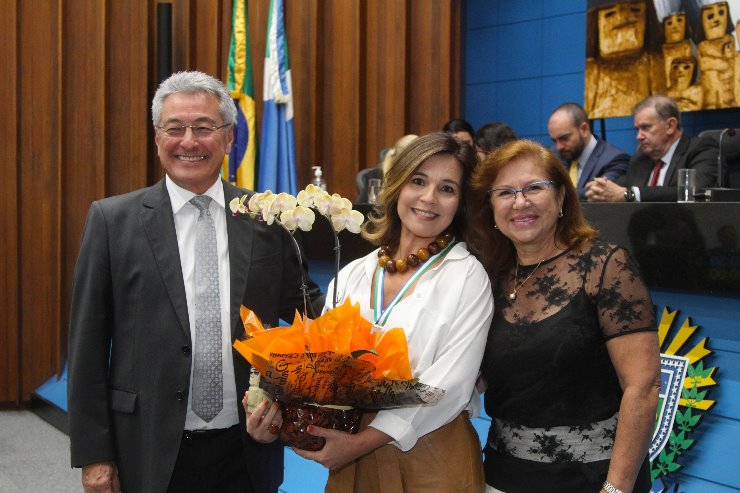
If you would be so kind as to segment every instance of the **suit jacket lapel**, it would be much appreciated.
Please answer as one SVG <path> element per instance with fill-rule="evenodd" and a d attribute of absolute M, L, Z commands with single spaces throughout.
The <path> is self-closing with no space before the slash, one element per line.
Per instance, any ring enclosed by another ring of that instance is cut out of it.
<path fill-rule="evenodd" d="M 158 184 L 151 188 L 149 193 L 143 198 L 141 217 L 143 227 L 150 245 L 171 302 L 177 315 L 182 330 L 189 336 L 190 330 L 186 296 L 172 208 L 164 180 L 161 180 Z"/>
<path fill-rule="evenodd" d="M 587 182 L 592 180 L 595 178 L 594 173 L 601 154 L 603 153 L 604 147 L 603 142 L 597 139 L 596 141 L 596 145 L 582 171 L 579 181 L 579 187 L 583 187 Z M 593 135 L 592 138 L 596 139 Z"/>
<path fill-rule="evenodd" d="M 224 181 L 224 195 L 227 206 L 226 211 L 226 220 L 228 237 L 230 266 L 231 316 L 232 338 L 239 338 L 243 332 L 243 327 L 240 321 L 240 308 L 242 303 L 250 266 L 249 262 L 253 236 L 253 220 L 243 216 L 234 216 L 228 206 L 229 202 L 233 199 L 244 195 L 245 191 Z"/>
<path fill-rule="evenodd" d="M 684 156 L 688 150 L 690 142 L 690 138 L 682 134 L 679 141 L 668 168 L 666 171 L 666 175 L 663 183 L 666 185 L 676 182 L 672 180 L 677 171 L 679 164 L 684 161 Z"/>
<path fill-rule="evenodd" d="M 639 150 L 640 154 L 637 163 L 634 169 L 634 182 L 637 186 L 642 187 L 647 186 L 649 179 L 654 167 L 654 163 L 651 158 Z"/>

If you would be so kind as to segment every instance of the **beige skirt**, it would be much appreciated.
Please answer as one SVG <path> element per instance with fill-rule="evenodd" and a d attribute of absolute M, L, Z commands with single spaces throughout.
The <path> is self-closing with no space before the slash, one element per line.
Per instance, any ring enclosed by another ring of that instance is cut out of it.
<path fill-rule="evenodd" d="M 416 492 L 435 493 L 484 493 L 485 485 L 480 441 L 468 417 L 467 412 L 463 412 L 451 422 L 436 430 L 420 438 L 411 450 L 403 452 L 395 446 L 389 444 L 381 447 L 340 469 L 330 471 L 325 493 L 412 493 Z M 362 430 L 373 420 L 374 413 L 364 415 L 361 426 Z"/>

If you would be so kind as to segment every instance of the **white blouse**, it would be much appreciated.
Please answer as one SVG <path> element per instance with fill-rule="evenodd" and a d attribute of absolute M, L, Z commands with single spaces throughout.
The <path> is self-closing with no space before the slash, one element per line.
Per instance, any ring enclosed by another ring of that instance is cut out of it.
<path fill-rule="evenodd" d="M 393 444 L 403 451 L 411 449 L 420 437 L 437 429 L 450 422 L 466 409 L 474 417 L 480 412 L 480 400 L 475 386 L 493 313 L 493 301 L 489 279 L 482 265 L 468 252 L 464 243 L 457 243 L 442 261 L 425 272 L 418 281 L 412 293 L 400 301 L 391 312 L 384 328 L 402 327 L 405 331 L 412 373 L 421 383 L 444 389 L 444 395 L 437 404 L 429 406 L 421 405 L 390 409 L 380 411 L 370 425 L 394 438 Z M 340 271 L 338 289 L 339 305 L 349 296 L 353 303 L 360 303 L 362 316 L 373 322 L 373 309 L 370 303 L 372 279 L 378 265 L 377 250 L 354 261 Z M 329 287 L 325 310 L 331 308 L 332 281 Z"/>

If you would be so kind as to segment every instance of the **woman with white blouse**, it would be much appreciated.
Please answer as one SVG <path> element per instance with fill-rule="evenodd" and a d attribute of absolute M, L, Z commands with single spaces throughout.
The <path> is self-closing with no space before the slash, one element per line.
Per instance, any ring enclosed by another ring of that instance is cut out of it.
<path fill-rule="evenodd" d="M 461 241 L 467 227 L 466 192 L 468 179 L 475 162 L 475 151 L 469 146 L 446 133 L 435 133 L 419 137 L 401 152 L 386 176 L 380 198 L 363 231 L 364 237 L 381 248 L 345 267 L 338 275 L 339 303 L 347 298 L 360 303 L 363 316 L 385 329 L 400 327 L 405 330 L 412 373 L 421 382 L 444 390 L 444 395 L 436 404 L 401 407 L 365 414 L 359 433 L 353 434 L 311 426 L 308 433 L 326 438 L 326 445 L 319 451 L 295 450 L 300 456 L 319 462 L 330 470 L 326 492 L 382 492 L 386 493 L 428 491 L 483 492 L 484 488 L 480 441 L 469 420 L 479 412 L 480 402 L 475 386 L 493 310 L 491 290 L 486 272 Z"/>

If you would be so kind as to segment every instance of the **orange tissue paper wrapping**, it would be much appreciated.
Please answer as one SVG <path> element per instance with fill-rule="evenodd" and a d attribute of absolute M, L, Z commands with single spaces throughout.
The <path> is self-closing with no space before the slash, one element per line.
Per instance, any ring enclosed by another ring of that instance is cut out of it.
<path fill-rule="evenodd" d="M 359 306 L 347 301 L 313 320 L 299 316 L 297 312 L 292 326 L 265 329 L 252 310 L 242 307 L 241 314 L 247 339 L 234 341 L 234 347 L 262 376 L 260 386 L 281 403 L 305 403 L 373 409 L 435 403 L 443 396 L 443 390 L 423 384 L 412 377 L 405 335 L 400 327 L 381 332 L 376 331 L 373 325 L 361 316 Z"/>

